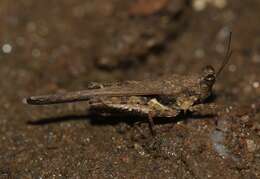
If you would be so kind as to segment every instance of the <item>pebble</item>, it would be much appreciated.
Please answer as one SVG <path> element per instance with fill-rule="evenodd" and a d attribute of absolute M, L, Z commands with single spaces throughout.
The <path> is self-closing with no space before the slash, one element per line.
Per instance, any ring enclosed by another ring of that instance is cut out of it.
<path fill-rule="evenodd" d="M 237 69 L 236 65 L 232 64 L 228 66 L 228 70 L 231 72 L 235 72 Z"/>
<path fill-rule="evenodd" d="M 208 4 L 220 9 L 222 9 L 226 7 L 227 3 L 227 1 L 225 0 L 193 0 L 192 5 L 195 11 L 200 11 L 204 10 L 207 6 Z"/>
<path fill-rule="evenodd" d="M 248 115 L 245 115 L 241 117 L 241 119 L 244 123 L 248 122 L 250 118 L 249 117 Z"/>
<path fill-rule="evenodd" d="M 252 61 L 255 63 L 260 63 L 260 55 L 258 54 L 254 54 L 252 58 Z"/>
<path fill-rule="evenodd" d="M 258 81 L 254 82 L 253 81 L 253 86 L 254 88 L 258 88 L 260 84 L 259 83 Z"/>
<path fill-rule="evenodd" d="M 41 51 L 39 49 L 35 48 L 32 50 L 32 56 L 35 58 L 37 58 L 41 56 Z"/>
<path fill-rule="evenodd" d="M 201 11 L 205 9 L 207 4 L 207 0 L 193 0 L 193 1 L 192 5 L 195 11 Z"/>
<path fill-rule="evenodd" d="M 3 53 L 8 54 L 12 52 L 12 46 L 9 44 L 7 43 L 3 45 L 2 48 Z"/>
<path fill-rule="evenodd" d="M 226 0 L 210 0 L 208 1 L 212 2 L 213 5 L 217 8 L 221 9 L 225 8 L 227 4 Z"/>
<path fill-rule="evenodd" d="M 253 142 L 255 141 L 247 139 L 246 142 L 248 151 L 250 152 L 254 152 L 257 148 L 257 145 Z"/>

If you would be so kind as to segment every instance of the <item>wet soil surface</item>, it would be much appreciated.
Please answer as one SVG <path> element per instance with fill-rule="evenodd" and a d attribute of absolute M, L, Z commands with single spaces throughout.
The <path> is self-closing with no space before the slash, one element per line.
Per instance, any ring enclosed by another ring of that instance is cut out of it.
<path fill-rule="evenodd" d="M 67 0 L 61 1 L 3 0 L 0 4 L 1 35 L 0 42 L 1 49 L 0 58 L 0 178 L 152 178 L 260 178 L 260 23 L 260 2 L 256 0 L 247 1 L 225 0 L 218 1 L 188 0 L 131 0 L 127 1 L 113 0 L 108 1 L 98 0 Z M 131 116 L 113 117 L 87 116 L 86 103 L 44 106 L 29 106 L 21 103 L 25 96 L 84 89 L 90 81 L 109 82 L 157 77 L 167 74 L 186 74 L 199 73 L 202 67 L 209 64 L 218 69 L 222 61 L 225 48 L 225 42 L 230 30 L 233 32 L 232 41 L 233 54 L 230 62 L 214 86 L 214 102 L 222 106 L 220 116 L 199 116 L 185 115 L 170 120 L 166 119 L 156 120 L 157 137 L 151 137 L 146 119 Z"/>

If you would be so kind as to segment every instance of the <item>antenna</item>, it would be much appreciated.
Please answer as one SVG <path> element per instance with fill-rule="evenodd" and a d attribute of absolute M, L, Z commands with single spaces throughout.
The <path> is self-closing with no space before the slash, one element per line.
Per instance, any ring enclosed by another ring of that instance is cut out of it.
<path fill-rule="evenodd" d="M 229 61 L 232 54 L 231 46 L 232 32 L 229 32 L 229 35 L 227 43 L 226 41 L 227 46 L 224 59 L 221 66 L 216 74 L 216 77 L 218 77 L 226 65 Z"/>

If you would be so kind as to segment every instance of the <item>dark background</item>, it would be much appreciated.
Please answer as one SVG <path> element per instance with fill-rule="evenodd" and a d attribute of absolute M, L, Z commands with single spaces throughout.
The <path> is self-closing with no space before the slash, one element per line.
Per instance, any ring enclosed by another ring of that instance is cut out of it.
<path fill-rule="evenodd" d="M 1 0 L 0 5 L 0 114 L 0 177 L 37 178 L 67 178 L 85 177 L 104 178 L 132 178 L 157 177 L 180 178 L 260 178 L 260 78 L 260 0 L 241 1 L 233 0 L 112 0 L 58 0 L 50 1 L 16 0 Z M 130 117 L 121 118 L 111 117 L 86 117 L 84 103 L 38 107 L 32 107 L 22 103 L 23 97 L 60 91 L 84 89 L 90 81 L 108 82 L 156 77 L 171 73 L 184 74 L 199 73 L 202 67 L 209 64 L 218 69 L 222 61 L 225 49 L 225 44 L 229 31 L 233 31 L 232 40 L 233 56 L 214 87 L 215 102 L 224 106 L 223 110 L 230 114 L 219 117 L 201 117 L 187 116 L 172 121 L 158 122 L 157 129 L 160 134 L 155 138 L 141 136 L 140 131 L 149 136 L 149 130 L 146 123 L 137 124 L 133 122 L 143 120 Z"/>

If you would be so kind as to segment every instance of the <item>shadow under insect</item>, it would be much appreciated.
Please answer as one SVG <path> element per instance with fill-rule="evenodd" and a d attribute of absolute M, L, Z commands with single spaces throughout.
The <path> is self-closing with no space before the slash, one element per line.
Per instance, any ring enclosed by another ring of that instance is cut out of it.
<path fill-rule="evenodd" d="M 91 125 L 103 126 L 108 125 L 116 125 L 120 123 L 124 123 L 130 126 L 132 126 L 136 123 L 146 123 L 148 119 L 145 117 L 129 114 L 127 115 L 123 113 L 113 113 L 109 114 L 101 115 L 98 113 L 88 113 L 90 114 L 82 115 L 66 115 L 50 117 L 41 118 L 33 121 L 27 121 L 27 124 L 37 126 L 53 124 L 69 122 L 76 121 L 86 121 L 90 122 Z M 174 124 L 180 121 L 182 121 L 187 122 L 189 118 L 190 119 L 194 120 L 199 119 L 205 119 L 214 117 L 214 115 L 195 115 L 189 112 L 185 113 L 182 112 L 177 116 L 173 118 L 162 117 L 158 117 L 154 119 L 155 124 L 163 125 L 164 124 L 170 124 L 170 123 Z"/>

